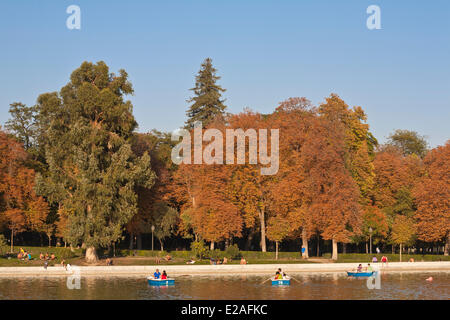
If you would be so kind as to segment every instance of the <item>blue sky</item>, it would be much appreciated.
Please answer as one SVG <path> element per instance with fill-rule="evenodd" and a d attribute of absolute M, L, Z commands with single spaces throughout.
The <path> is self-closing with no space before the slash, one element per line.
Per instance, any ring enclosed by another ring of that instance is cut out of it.
<path fill-rule="evenodd" d="M 427 136 L 432 146 L 443 144 L 450 136 L 450 0 L 421 1 L 343 0 L 298 0 L 290 1 L 246 0 L 200 1 L 194 0 L 166 1 L 34 0 L 3 0 L 0 6 L 0 125 L 8 119 L 9 104 L 18 100 L 32 106 L 40 93 L 59 90 L 69 79 L 70 73 L 84 61 L 105 61 L 114 73 L 123 67 L 128 73 L 136 91 L 132 99 L 140 132 L 154 128 L 170 132 L 183 124 L 194 78 L 204 58 L 211 57 L 221 77 L 220 84 L 227 89 L 224 95 L 230 112 L 239 112 L 245 107 L 268 114 L 285 98 L 304 95 L 318 105 L 332 92 L 339 94 L 349 105 L 361 105 L 366 112 L 371 129 L 381 143 L 395 129 L 411 129 Z M 81 7 L 81 30 L 66 29 L 66 8 L 73 3 Z M 373 3 L 381 8 L 381 30 L 368 30 L 366 26 L 366 8 Z"/>

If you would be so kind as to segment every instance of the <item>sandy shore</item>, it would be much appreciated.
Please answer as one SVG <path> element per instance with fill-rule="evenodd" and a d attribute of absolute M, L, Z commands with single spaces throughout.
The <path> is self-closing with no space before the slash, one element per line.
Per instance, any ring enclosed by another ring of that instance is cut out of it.
<path fill-rule="evenodd" d="M 341 273 L 356 268 L 359 263 L 312 263 L 310 264 L 276 264 L 232 265 L 170 265 L 148 266 L 79 266 L 79 271 L 82 276 L 118 276 L 149 275 L 153 273 L 155 269 L 166 270 L 168 274 L 175 276 L 184 275 L 211 275 L 244 274 L 253 274 L 257 275 L 272 274 L 276 269 L 280 268 L 287 273 L 299 273 L 324 272 Z M 375 270 L 380 270 L 384 272 L 415 271 L 450 271 L 450 261 L 444 262 L 397 262 L 389 263 L 388 266 L 382 266 L 380 263 L 372 264 Z M 27 276 L 60 276 L 70 274 L 63 267 L 48 267 L 46 270 L 42 267 L 0 267 L 0 277 Z"/>

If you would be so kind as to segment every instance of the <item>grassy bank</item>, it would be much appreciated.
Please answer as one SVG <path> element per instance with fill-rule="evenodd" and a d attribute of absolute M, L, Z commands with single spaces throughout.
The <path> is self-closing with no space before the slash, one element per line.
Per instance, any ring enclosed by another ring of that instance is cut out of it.
<path fill-rule="evenodd" d="M 276 261 L 274 252 L 242 251 L 235 253 L 233 259 L 230 259 L 226 252 L 216 250 L 212 252 L 206 252 L 204 259 L 198 259 L 192 251 L 174 251 L 168 252 L 164 251 L 138 250 L 116 250 L 116 257 L 112 257 L 115 265 L 158 265 L 158 259 L 164 264 L 175 265 L 184 265 L 190 259 L 194 259 L 196 265 L 203 265 L 210 264 L 209 257 L 220 258 L 227 256 L 228 260 L 228 264 L 240 264 L 240 257 L 244 257 L 249 264 L 304 263 L 310 263 L 331 262 L 331 254 L 325 254 L 321 257 L 312 257 L 308 260 L 301 259 L 299 252 L 279 252 L 279 259 Z M 54 247 L 50 248 L 46 247 L 22 247 L 27 251 L 31 252 L 32 257 L 31 261 L 17 259 L 17 252 L 21 247 L 15 247 L 16 253 L 11 255 L 7 254 L 0 255 L 0 267 L 27 266 L 43 266 L 43 261 L 39 260 L 39 253 L 55 254 L 56 259 L 49 262 L 49 266 L 60 264 L 62 260 L 73 265 L 85 265 L 84 258 L 84 253 L 82 249 L 76 249 L 72 251 L 68 248 Z M 355 254 L 351 253 L 349 254 L 339 254 L 338 263 L 364 263 L 371 262 L 374 254 Z M 424 261 L 450 261 L 450 256 L 436 255 L 403 254 L 402 259 L 405 262 L 412 258 L 417 262 Z M 386 255 L 390 262 L 399 262 L 399 254 L 376 254 L 375 255 L 380 262 L 382 255 Z M 100 250 L 99 253 L 100 260 L 98 265 L 105 265 L 106 253 Z M 166 261 L 164 258 L 168 253 L 171 257 L 171 261 Z"/>

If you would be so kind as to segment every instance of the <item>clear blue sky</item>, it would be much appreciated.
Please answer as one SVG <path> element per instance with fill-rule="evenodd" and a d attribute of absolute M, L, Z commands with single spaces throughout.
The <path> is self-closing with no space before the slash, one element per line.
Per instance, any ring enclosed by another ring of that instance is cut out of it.
<path fill-rule="evenodd" d="M 361 105 L 369 116 L 368 122 L 376 137 L 382 142 L 396 128 L 415 130 L 428 137 L 432 146 L 443 144 L 450 136 L 450 0 L 421 1 L 343 0 L 281 0 L 277 1 L 257 0 L 160 1 L 28 0 L 2 0 L 0 7 L 0 125 L 7 120 L 9 104 L 17 100 L 32 105 L 40 93 L 59 90 L 69 79 L 70 73 L 84 61 L 104 60 L 114 72 L 123 67 L 129 74 L 136 93 L 131 98 L 134 105 L 134 113 L 142 133 L 153 128 L 170 132 L 185 122 L 186 99 L 190 97 L 195 75 L 203 59 L 210 56 L 221 77 L 220 84 L 227 89 L 225 96 L 230 112 L 240 112 L 245 106 L 263 113 L 270 113 L 280 101 L 293 96 L 305 96 L 317 104 L 332 92 L 339 94 L 349 105 Z M 367 30 L 366 25 L 366 8 L 372 4 L 381 6 L 381 30 Z M 67 8 L 71 3 L 81 7 L 81 30 L 66 29 Z"/>

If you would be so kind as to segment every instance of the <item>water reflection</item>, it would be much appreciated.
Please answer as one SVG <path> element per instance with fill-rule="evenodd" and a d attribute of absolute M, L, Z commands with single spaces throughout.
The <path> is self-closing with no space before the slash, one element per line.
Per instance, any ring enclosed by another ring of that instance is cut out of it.
<path fill-rule="evenodd" d="M 366 283 L 366 279 L 348 278 L 345 273 L 326 273 L 314 274 L 308 273 L 292 274 L 291 286 L 272 286 L 269 281 L 264 282 L 269 276 L 238 275 L 234 276 L 177 276 L 175 286 L 162 287 L 149 286 L 145 276 L 135 277 L 81 277 L 81 290 L 71 290 L 67 288 L 66 277 L 26 277 L 0 278 L 0 299 L 150 299 L 262 299 L 300 300 L 305 299 L 345 299 L 349 300 L 366 299 L 450 299 L 450 272 L 429 272 L 391 273 L 381 272 L 381 290 L 368 290 Z M 434 278 L 433 282 L 424 281 L 429 275 Z"/>

